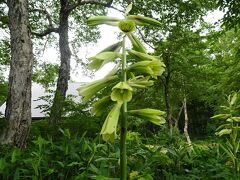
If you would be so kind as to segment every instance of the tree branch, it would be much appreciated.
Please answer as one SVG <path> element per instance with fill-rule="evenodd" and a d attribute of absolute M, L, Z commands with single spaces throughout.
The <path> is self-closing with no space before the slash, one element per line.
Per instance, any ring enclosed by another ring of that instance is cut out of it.
<path fill-rule="evenodd" d="M 32 9 L 34 10 L 30 10 L 30 12 L 38 12 L 42 14 L 45 14 L 49 24 L 47 29 L 42 32 L 30 32 L 34 35 L 41 38 L 42 37 L 43 37 L 53 32 L 58 33 L 59 31 L 59 29 L 54 27 L 53 24 L 53 23 L 50 13 L 45 9 Z"/>
<path fill-rule="evenodd" d="M 140 35 L 145 44 L 146 44 L 151 48 L 154 50 L 155 50 L 157 49 L 153 46 L 147 41 L 139 28 L 140 27 L 136 27 L 136 28 L 138 31 L 138 32 Z"/>
<path fill-rule="evenodd" d="M 47 35 L 48 35 L 53 32 L 58 33 L 59 31 L 59 29 L 57 28 L 52 28 L 48 27 L 45 31 L 41 32 L 31 32 L 33 36 L 34 35 L 41 38 Z"/>
<path fill-rule="evenodd" d="M 87 0 L 81 1 L 83 0 L 78 0 L 77 3 L 74 4 L 69 6 L 68 9 L 69 13 L 70 12 L 76 8 L 81 5 L 91 4 L 96 5 L 100 5 L 106 7 L 110 7 L 114 9 L 117 9 L 111 6 L 113 2 L 113 0 L 109 0 L 108 2 L 104 3 L 100 2 L 97 0 Z"/>

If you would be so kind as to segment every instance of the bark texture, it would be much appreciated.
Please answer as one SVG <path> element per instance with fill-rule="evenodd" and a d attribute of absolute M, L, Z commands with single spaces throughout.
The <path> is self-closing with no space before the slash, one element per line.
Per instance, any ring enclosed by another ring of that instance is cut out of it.
<path fill-rule="evenodd" d="M 50 119 L 49 124 L 53 126 L 58 125 L 61 121 L 64 103 L 66 97 L 66 93 L 68 88 L 68 81 L 70 78 L 70 65 L 71 53 L 69 45 L 68 30 L 69 25 L 68 23 L 68 19 L 70 11 L 69 12 L 68 5 L 68 0 L 62 0 L 60 1 L 61 5 L 60 14 L 59 35 L 60 58 L 61 63 L 59 71 L 59 74 L 57 82 L 57 86 L 50 115 Z"/>
<path fill-rule="evenodd" d="M 1 135 L 0 140 L 2 144 L 8 144 L 23 148 L 26 146 L 26 141 L 31 123 L 31 84 L 32 68 L 33 56 L 28 17 L 28 0 L 8 0 L 7 2 L 9 9 L 8 13 L 10 22 L 9 24 L 11 39 L 11 60 L 9 80 L 9 90 L 6 105 L 6 111 L 5 113 L 7 124 Z"/>
<path fill-rule="evenodd" d="M 171 68 L 170 64 L 171 66 L 170 59 L 171 59 L 170 54 L 169 52 L 165 52 L 163 55 L 164 62 L 166 66 L 166 71 L 165 80 L 163 84 L 164 84 L 164 90 L 165 102 L 167 114 L 167 120 L 168 126 L 170 130 L 171 135 L 172 133 L 173 124 L 172 113 L 172 109 L 170 101 L 170 84 L 171 72 Z"/>

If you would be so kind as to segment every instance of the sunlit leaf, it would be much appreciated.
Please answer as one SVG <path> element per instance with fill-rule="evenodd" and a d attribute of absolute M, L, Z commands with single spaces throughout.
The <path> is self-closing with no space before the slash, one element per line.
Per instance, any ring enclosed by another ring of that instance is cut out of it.
<path fill-rule="evenodd" d="M 215 134 L 219 135 L 218 136 L 226 135 L 231 133 L 232 131 L 232 129 L 223 129 Z"/>
<path fill-rule="evenodd" d="M 230 115 L 232 114 L 220 114 L 216 115 L 210 118 L 215 119 L 223 119 L 224 120 L 232 116 Z"/>

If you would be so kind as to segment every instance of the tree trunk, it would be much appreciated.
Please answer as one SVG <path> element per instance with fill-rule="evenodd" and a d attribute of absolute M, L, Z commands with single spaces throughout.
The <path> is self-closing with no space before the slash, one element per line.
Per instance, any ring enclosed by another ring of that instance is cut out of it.
<path fill-rule="evenodd" d="M 175 121 L 175 127 L 179 130 L 180 130 L 179 127 L 179 120 L 181 116 L 183 108 L 184 108 L 184 102 L 183 102 L 178 114 L 177 119 Z"/>
<path fill-rule="evenodd" d="M 57 82 L 57 86 L 50 115 L 49 124 L 53 126 L 58 125 L 61 121 L 64 103 L 66 96 L 66 92 L 68 88 L 68 81 L 70 78 L 70 65 L 71 53 L 69 45 L 68 30 L 68 21 L 69 13 L 70 13 L 68 9 L 68 0 L 61 0 L 60 18 L 59 31 L 59 38 L 60 56 L 61 66 L 60 64 L 59 74 Z"/>
<path fill-rule="evenodd" d="M 184 126 L 184 133 L 186 137 L 187 141 L 188 144 L 191 150 L 193 149 L 192 143 L 188 132 L 188 123 L 189 121 L 187 111 L 187 101 L 185 96 L 183 101 L 184 107 L 184 115 L 185 119 Z"/>
<path fill-rule="evenodd" d="M 170 52 L 167 51 L 163 53 L 163 59 L 166 66 L 165 71 L 165 77 L 164 75 L 165 80 L 163 80 L 164 90 L 165 102 L 167 114 L 167 119 L 168 127 L 170 131 L 171 136 L 172 134 L 173 125 L 172 112 L 172 108 L 170 102 L 170 85 L 171 69 L 171 61 L 170 63 L 171 57 Z"/>
<path fill-rule="evenodd" d="M 6 111 L 5 113 L 7 124 L 0 137 L 1 144 L 7 144 L 23 148 L 26 146 L 26 141 L 31 123 L 31 86 L 32 64 L 33 60 L 32 43 L 31 41 L 28 17 L 28 0 L 8 0 L 7 5 L 8 3 L 9 11 L 8 13 L 10 22 L 9 24 L 11 39 L 11 60 L 9 80 L 9 88 L 7 100 L 6 105 Z"/>
<path fill-rule="evenodd" d="M 172 110 L 170 102 L 170 98 L 169 85 L 169 74 L 166 78 L 166 83 L 164 88 L 165 100 L 167 115 L 167 120 L 168 126 L 170 130 L 171 133 L 172 131 L 173 126 L 172 115 Z"/>

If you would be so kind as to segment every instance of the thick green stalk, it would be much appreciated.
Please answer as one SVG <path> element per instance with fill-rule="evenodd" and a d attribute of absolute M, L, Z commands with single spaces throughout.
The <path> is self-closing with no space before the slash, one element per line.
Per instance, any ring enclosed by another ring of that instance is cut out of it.
<path fill-rule="evenodd" d="M 127 161 L 126 148 L 126 144 L 127 126 L 127 102 L 124 102 L 122 108 L 121 128 L 120 143 L 120 180 L 127 180 Z M 126 53 L 125 42 L 126 36 L 124 36 L 123 41 L 123 48 L 122 52 L 123 56 L 122 61 L 122 81 L 125 82 L 127 81 L 126 64 Z"/>

